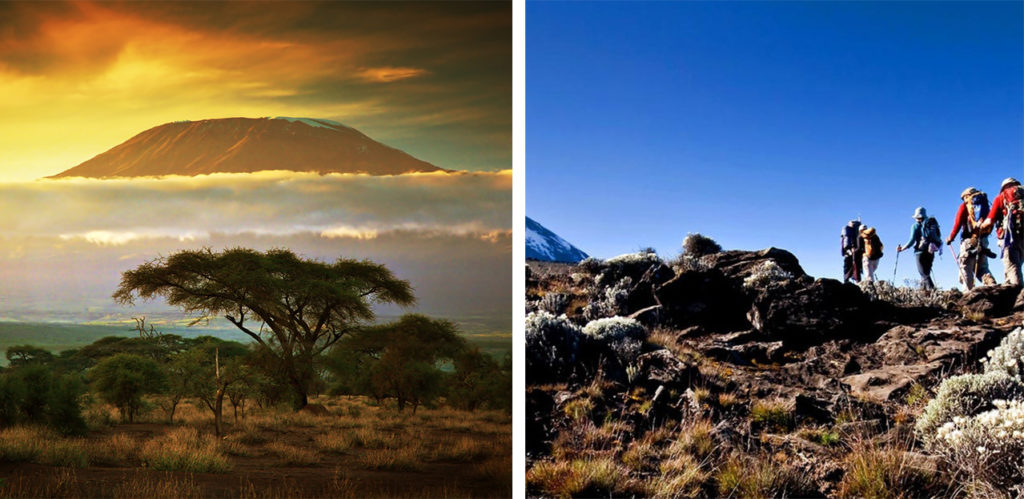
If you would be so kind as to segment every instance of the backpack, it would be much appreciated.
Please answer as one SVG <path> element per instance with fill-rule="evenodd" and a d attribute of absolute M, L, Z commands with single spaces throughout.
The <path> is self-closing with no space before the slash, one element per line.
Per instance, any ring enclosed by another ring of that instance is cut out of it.
<path fill-rule="evenodd" d="M 990 203 L 989 202 L 987 196 L 984 192 L 977 192 L 969 199 L 965 203 L 968 215 L 968 228 L 970 233 L 977 231 L 983 220 L 988 216 Z M 988 229 L 979 234 L 986 237 L 991 231 L 991 225 Z"/>
<path fill-rule="evenodd" d="M 870 260 L 876 260 L 882 258 L 883 254 L 883 245 L 877 233 L 873 228 L 863 233 L 864 238 L 865 254 Z"/>
<path fill-rule="evenodd" d="M 922 236 L 918 246 L 919 250 L 927 250 L 932 253 L 936 253 L 940 251 L 943 243 L 939 225 L 935 217 L 930 217 L 923 223 Z"/>
<path fill-rule="evenodd" d="M 860 230 L 861 222 L 856 220 L 851 221 L 844 227 L 841 235 L 842 239 L 841 247 L 845 256 L 847 251 L 856 249 Z"/>
<path fill-rule="evenodd" d="M 1003 226 L 1004 230 L 1009 229 L 1014 240 L 1020 240 L 1017 238 L 1024 238 L 1024 187 L 1018 185 L 1012 190 L 1006 193 L 1005 206 L 1005 212 Z"/>

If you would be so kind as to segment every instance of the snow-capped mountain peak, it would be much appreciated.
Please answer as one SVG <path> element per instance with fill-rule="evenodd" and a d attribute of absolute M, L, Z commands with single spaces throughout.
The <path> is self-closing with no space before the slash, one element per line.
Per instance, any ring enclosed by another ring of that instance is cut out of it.
<path fill-rule="evenodd" d="M 576 263 L 588 257 L 588 255 L 529 217 L 526 217 L 526 258 L 535 260 Z"/>

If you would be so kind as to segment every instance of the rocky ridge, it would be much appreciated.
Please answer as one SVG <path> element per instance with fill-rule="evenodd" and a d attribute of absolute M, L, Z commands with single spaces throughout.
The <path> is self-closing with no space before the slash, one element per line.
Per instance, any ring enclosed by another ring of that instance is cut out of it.
<path fill-rule="evenodd" d="M 585 260 L 577 265 L 532 265 L 527 274 L 527 449 L 531 465 L 572 453 L 569 436 L 581 425 L 574 408 L 587 407 L 587 420 L 596 434 L 613 419 L 620 426 L 620 453 L 641 441 L 649 428 L 681 426 L 695 419 L 711 421 L 721 453 L 753 448 L 762 453 L 788 453 L 801 456 L 796 466 L 817 470 L 807 495 L 834 495 L 842 479 L 844 453 L 792 435 L 796 429 L 833 432 L 841 439 L 876 441 L 908 438 L 915 417 L 942 379 L 955 374 L 977 371 L 981 357 L 1024 320 L 1024 291 L 1008 286 L 981 287 L 962 295 L 957 291 L 923 293 L 882 283 L 859 285 L 807 276 L 794 254 L 771 247 L 761 251 L 728 251 L 667 262 L 645 253 L 614 261 Z M 551 338 L 611 315 L 631 318 L 645 325 L 650 335 L 635 351 L 580 333 L 575 344 Z M 784 407 L 788 431 L 777 431 L 756 414 L 760 403 Z M 938 467 L 932 457 L 921 454 L 928 467 Z M 555 356 L 545 351 L 561 344 Z M 544 495 L 535 485 L 530 493 Z"/>

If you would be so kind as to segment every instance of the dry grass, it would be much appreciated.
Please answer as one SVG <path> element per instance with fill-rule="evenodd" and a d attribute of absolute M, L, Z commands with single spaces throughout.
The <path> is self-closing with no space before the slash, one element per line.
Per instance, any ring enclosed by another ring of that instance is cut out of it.
<path fill-rule="evenodd" d="M 684 453 L 689 454 L 699 459 L 703 459 L 710 455 L 714 450 L 716 445 L 712 435 L 714 427 L 710 421 L 706 419 L 698 419 L 688 421 L 682 425 L 676 438 L 670 445 L 668 451 L 669 455 L 673 456 Z"/>
<path fill-rule="evenodd" d="M 767 497 L 810 497 L 820 495 L 809 477 L 786 463 L 779 460 L 778 456 L 755 456 L 734 454 L 728 457 L 718 470 L 715 476 L 717 482 L 718 494 L 724 497 L 756 498 Z"/>
<path fill-rule="evenodd" d="M 195 428 L 177 428 L 144 444 L 140 453 L 140 457 L 144 464 L 153 469 L 165 471 L 218 472 L 227 472 L 231 467 L 226 457 L 218 448 L 216 439 L 210 435 L 200 435 Z"/>
<path fill-rule="evenodd" d="M 793 411 L 792 407 L 784 401 L 780 400 L 759 400 L 753 403 L 750 413 L 750 421 L 770 431 L 776 431 L 787 432 L 792 429 L 795 423 Z"/>
<path fill-rule="evenodd" d="M 609 457 L 600 457 L 592 459 L 580 459 L 569 461 L 540 461 L 527 471 L 526 476 L 528 487 L 538 490 L 544 494 L 560 498 L 581 496 L 588 497 L 622 495 L 630 489 L 632 484 L 625 471 Z"/>
<path fill-rule="evenodd" d="M 352 448 L 354 443 L 352 438 L 348 433 L 334 432 L 318 435 L 313 439 L 317 446 L 321 451 L 337 453 L 344 453 Z"/>
<path fill-rule="evenodd" d="M 92 442 L 88 447 L 90 463 L 103 466 L 120 466 L 133 465 L 139 462 L 140 443 L 129 435 L 121 433 L 116 433 L 101 440 Z"/>
<path fill-rule="evenodd" d="M 0 460 L 10 462 L 28 462 L 53 466 L 70 467 L 88 467 L 89 461 L 84 440 L 80 439 L 64 439 L 46 428 L 30 426 L 15 426 L 0 431 Z"/>
<path fill-rule="evenodd" d="M 838 488 L 838 496 L 843 497 L 874 497 L 879 498 L 921 496 L 940 496 L 946 494 L 936 473 L 916 467 L 907 451 L 909 445 L 900 444 L 892 446 L 879 447 L 866 440 L 855 443 L 844 461 L 845 472 Z"/>
<path fill-rule="evenodd" d="M 420 469 L 421 465 L 416 448 L 407 448 L 388 450 L 371 450 L 365 453 L 360 457 L 359 462 L 367 469 L 374 470 L 397 471 L 412 471 Z"/>
<path fill-rule="evenodd" d="M 280 442 L 272 442 L 263 447 L 269 453 L 277 457 L 282 464 L 293 466 L 312 466 L 318 464 L 320 459 L 316 452 Z"/>

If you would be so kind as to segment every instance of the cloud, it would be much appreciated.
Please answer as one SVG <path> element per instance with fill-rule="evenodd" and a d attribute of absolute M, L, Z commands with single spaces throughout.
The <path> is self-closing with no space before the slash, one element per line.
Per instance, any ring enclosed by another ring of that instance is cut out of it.
<path fill-rule="evenodd" d="M 378 67 L 374 68 L 366 68 L 359 70 L 356 74 L 357 77 L 368 82 L 376 82 L 385 83 L 417 77 L 427 73 L 425 69 L 406 67 Z"/>
<path fill-rule="evenodd" d="M 511 172 L 446 173 L 438 172 L 377 177 L 365 175 L 303 173 L 272 171 L 252 174 L 217 174 L 201 176 L 103 180 L 81 178 L 0 183 L 0 317 L 41 317 L 29 314 L 64 313 L 73 316 L 91 306 L 100 314 L 128 313 L 109 300 L 122 272 L 154 258 L 188 248 L 210 247 L 217 250 L 238 246 L 260 249 L 288 248 L 305 257 L 328 261 L 341 257 L 366 258 L 383 263 L 414 286 L 423 313 L 466 315 L 482 311 L 511 317 Z"/>

